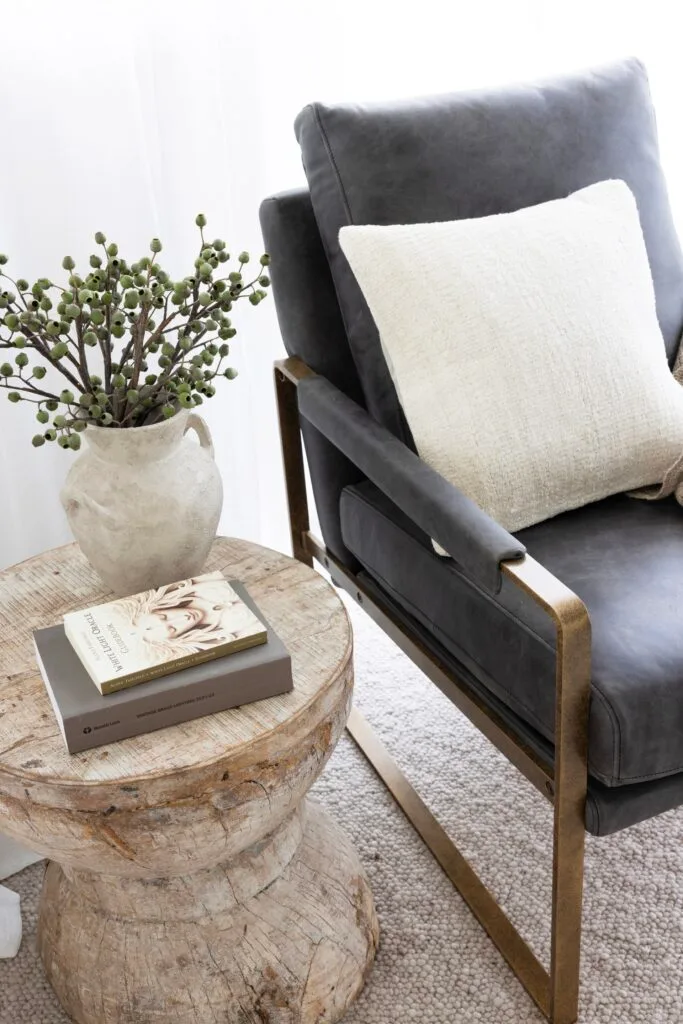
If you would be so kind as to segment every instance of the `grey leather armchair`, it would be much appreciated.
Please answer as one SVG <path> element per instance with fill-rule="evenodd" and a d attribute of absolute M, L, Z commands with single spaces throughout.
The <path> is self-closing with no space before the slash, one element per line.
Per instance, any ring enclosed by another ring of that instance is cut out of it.
<path fill-rule="evenodd" d="M 276 365 L 276 381 L 294 553 L 305 562 L 319 561 L 554 806 L 554 843 L 551 965 L 546 972 L 357 712 L 348 720 L 351 732 L 537 1004 L 554 1024 L 572 1024 L 577 1017 L 584 834 L 607 835 L 683 804 L 683 510 L 672 501 L 646 504 L 620 494 L 511 535 L 418 458 L 367 307 L 337 242 L 339 229 L 349 223 L 408 223 L 481 216 L 534 205 L 608 178 L 625 179 L 637 199 L 656 291 L 658 316 L 671 362 L 675 357 L 683 325 L 683 258 L 669 210 L 646 74 L 639 61 L 630 60 L 558 81 L 374 107 L 308 106 L 295 122 L 309 187 L 266 198 L 260 211 L 280 325 L 289 358 Z M 300 434 L 304 439 L 323 542 L 309 531 Z M 449 552 L 450 560 L 434 554 L 431 536 Z"/>

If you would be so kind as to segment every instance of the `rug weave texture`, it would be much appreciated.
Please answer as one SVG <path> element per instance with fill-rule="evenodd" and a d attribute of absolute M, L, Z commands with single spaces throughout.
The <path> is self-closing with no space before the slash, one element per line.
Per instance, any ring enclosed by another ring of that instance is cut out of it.
<path fill-rule="evenodd" d="M 539 1024 L 543 1020 L 348 736 L 343 737 L 314 793 L 346 829 L 359 850 L 373 887 L 382 929 L 380 950 L 366 989 L 345 1019 L 350 1024 Z M 545 801 L 466 721 L 360 610 L 352 608 L 356 639 L 356 702 L 540 956 L 547 962 L 550 897 L 551 811 Z M 683 810 L 670 813 L 608 839 L 588 839 L 581 1011 L 581 1024 L 678 1024 L 683 1018 Z M 22 894 L 24 940 L 17 959 L 0 962 L 0 1024 L 66 1024 L 35 953 L 36 910 L 43 868 L 39 863 L 12 877 L 6 884 Z"/>

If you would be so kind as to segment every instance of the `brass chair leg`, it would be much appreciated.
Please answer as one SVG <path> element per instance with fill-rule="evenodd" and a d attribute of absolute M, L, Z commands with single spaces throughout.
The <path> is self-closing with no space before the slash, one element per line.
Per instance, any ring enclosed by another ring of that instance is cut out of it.
<path fill-rule="evenodd" d="M 362 715 L 353 708 L 347 726 L 349 733 L 389 790 L 404 813 L 529 994 L 552 1024 L 573 1024 L 577 1021 L 580 963 L 580 926 L 582 899 L 583 853 L 585 830 L 583 824 L 564 822 L 561 803 L 555 805 L 554 824 L 551 944 L 551 970 L 547 972 L 467 861 L 422 800 Z"/>
<path fill-rule="evenodd" d="M 558 679 L 563 676 L 563 683 L 556 689 L 556 737 L 551 956 L 551 1007 L 550 1020 L 555 1024 L 575 1024 L 578 1013 L 585 835 L 585 809 L 587 785 L 587 760 L 588 694 L 590 683 L 590 629 L 577 624 L 575 631 L 566 629 L 558 634 Z"/>
<path fill-rule="evenodd" d="M 519 934 L 495 899 L 415 790 L 360 712 L 354 706 L 349 717 L 347 729 L 357 745 L 375 770 L 458 892 L 498 949 L 515 975 L 545 1015 L 550 1014 L 550 995 L 548 974 L 526 942 Z"/>
<path fill-rule="evenodd" d="M 276 367 L 274 374 L 281 444 L 285 474 L 291 537 L 294 557 L 312 567 L 313 559 L 303 546 L 303 538 L 309 527 L 309 519 L 302 445 L 297 400 L 296 387 Z"/>
<path fill-rule="evenodd" d="M 575 1024 L 578 1016 L 580 974 L 581 920 L 583 897 L 583 871 L 585 836 L 585 827 L 583 821 L 571 824 L 564 820 L 560 803 L 555 806 L 553 861 L 550 990 L 550 1002 L 549 1017 L 551 1024 Z"/>
<path fill-rule="evenodd" d="M 551 953 L 551 971 L 547 972 L 459 850 L 410 784 L 361 714 L 354 707 L 349 718 L 347 730 L 387 787 L 409 820 L 526 990 L 552 1024 L 575 1024 L 578 1014 L 580 930 L 575 924 L 581 913 L 584 828 L 564 828 L 554 844 Z M 556 809 L 556 836 L 558 814 Z"/>
<path fill-rule="evenodd" d="M 587 611 L 581 601 L 539 564 L 528 557 L 516 563 L 504 563 L 503 570 L 551 616 L 557 627 L 556 662 L 555 740 L 554 779 L 549 792 L 554 801 L 550 995 L 550 1019 L 553 1024 L 575 1024 L 578 1012 L 585 828 L 585 808 L 587 788 L 587 742 L 590 681 L 591 632 Z"/>

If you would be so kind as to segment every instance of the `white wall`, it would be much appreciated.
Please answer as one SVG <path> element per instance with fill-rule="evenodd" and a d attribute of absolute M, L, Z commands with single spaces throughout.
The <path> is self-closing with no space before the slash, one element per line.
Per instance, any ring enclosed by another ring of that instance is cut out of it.
<path fill-rule="evenodd" d="M 263 195 L 304 181 L 291 125 L 299 108 L 312 99 L 353 100 L 409 96 L 555 73 L 634 52 L 649 63 L 674 206 L 683 219 L 683 150 L 679 128 L 683 74 L 675 4 L 661 0 L 647 4 L 594 0 L 562 5 L 546 0 L 402 3 L 398 0 L 333 3 L 309 0 L 272 0 L 238 5 L 231 0 L 82 2 L 25 2 L 2 6 L 2 158 L 0 162 L 0 250 L 12 255 L 8 269 L 27 277 L 57 274 L 63 254 L 86 258 L 94 230 L 103 230 L 135 257 L 155 234 L 164 240 L 164 265 L 180 276 L 195 254 L 194 214 L 206 212 L 210 234 L 226 237 L 232 247 L 261 249 L 257 209 Z M 227 494 L 221 530 L 287 549 L 287 532 L 270 368 L 281 349 L 271 299 L 248 315 L 233 350 L 241 376 L 204 407 L 213 431 Z M 70 539 L 57 494 L 72 455 L 51 447 L 32 449 L 33 420 L 29 409 L 8 404 L 0 392 L 0 567 Z"/>

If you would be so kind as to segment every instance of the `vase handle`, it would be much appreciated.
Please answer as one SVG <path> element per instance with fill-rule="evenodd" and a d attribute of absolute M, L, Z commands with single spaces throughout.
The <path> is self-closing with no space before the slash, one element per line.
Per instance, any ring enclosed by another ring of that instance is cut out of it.
<path fill-rule="evenodd" d="M 197 435 L 201 447 L 208 449 L 210 455 L 215 462 L 215 454 L 210 431 L 208 426 L 204 419 L 192 411 L 189 415 L 187 424 L 185 430 L 185 434 L 189 430 L 194 430 Z"/>

